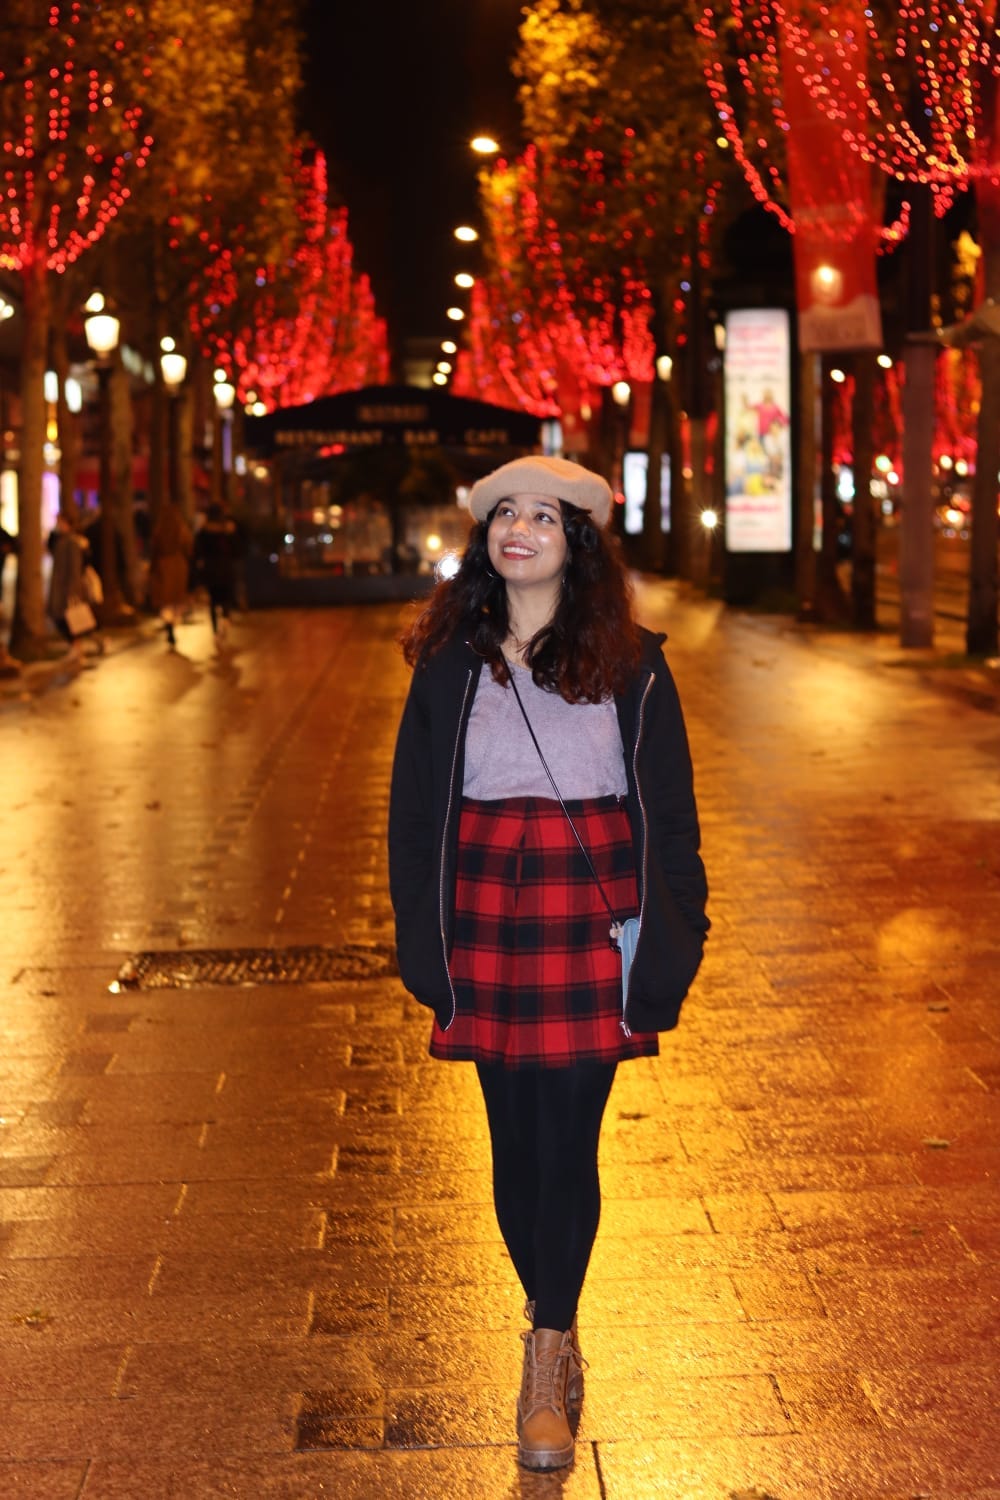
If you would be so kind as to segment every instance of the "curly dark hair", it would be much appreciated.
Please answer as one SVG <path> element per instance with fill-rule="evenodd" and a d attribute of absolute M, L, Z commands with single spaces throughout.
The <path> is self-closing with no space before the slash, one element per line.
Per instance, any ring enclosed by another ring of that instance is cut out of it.
<path fill-rule="evenodd" d="M 632 590 L 616 544 L 594 524 L 588 512 L 560 500 L 568 557 L 554 618 L 533 636 L 524 655 L 536 685 L 558 693 L 568 702 L 599 702 L 624 691 L 639 662 L 640 634 L 631 610 Z M 484 521 L 474 524 L 457 574 L 438 584 L 424 609 L 400 638 L 405 658 L 412 667 L 423 666 L 449 639 L 464 633 L 473 649 L 489 663 L 494 679 L 506 684 L 508 673 L 502 650 L 509 628 L 506 586 L 489 562 L 487 533 L 495 508 Z"/>

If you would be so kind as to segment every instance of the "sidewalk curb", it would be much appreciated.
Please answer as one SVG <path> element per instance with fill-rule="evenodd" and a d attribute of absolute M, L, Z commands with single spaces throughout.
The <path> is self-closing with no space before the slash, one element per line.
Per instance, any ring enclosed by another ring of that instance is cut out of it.
<path fill-rule="evenodd" d="M 80 674 L 84 665 L 71 663 L 68 652 L 49 660 L 19 663 L 20 671 L 0 676 L 0 706 L 14 702 L 23 702 L 41 696 L 52 688 L 70 685 Z M 87 653 L 86 665 L 94 665 L 132 649 L 153 638 L 160 626 L 158 618 L 145 617 L 126 626 L 110 627 L 103 634 L 105 648 L 102 653 Z"/>

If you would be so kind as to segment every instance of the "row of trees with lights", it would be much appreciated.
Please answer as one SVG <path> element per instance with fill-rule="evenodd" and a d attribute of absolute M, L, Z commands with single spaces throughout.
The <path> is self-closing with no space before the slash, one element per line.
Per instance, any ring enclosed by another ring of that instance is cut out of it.
<path fill-rule="evenodd" d="M 906 282 L 927 246 L 914 235 L 922 190 L 942 218 L 958 195 L 975 189 L 979 290 L 970 292 L 968 242 L 937 285 L 936 323 L 962 315 L 964 302 L 998 296 L 994 222 L 1000 166 L 996 101 L 1000 95 L 995 0 L 970 0 L 958 16 L 938 0 L 862 7 L 840 0 L 785 9 L 779 0 L 693 0 L 668 8 L 649 0 L 536 0 L 523 21 L 518 62 L 528 151 L 481 176 L 487 264 L 470 306 L 468 347 L 459 370 L 460 389 L 484 388 L 542 413 L 557 409 L 572 423 L 598 410 L 621 379 L 644 386 L 654 356 L 670 359 L 675 378 L 669 386 L 653 380 L 645 561 L 657 560 L 659 442 L 671 449 L 675 481 L 687 467 L 693 492 L 674 482 L 673 562 L 684 572 L 691 512 L 709 460 L 707 419 L 713 404 L 711 317 L 725 301 L 725 250 L 752 194 L 793 237 L 796 229 L 787 175 L 789 116 L 784 107 L 789 65 L 840 130 L 844 157 L 856 155 L 869 165 L 880 224 L 887 203 L 881 249 L 891 254 L 911 236 L 882 281 Z M 976 464 L 970 650 L 996 651 L 996 477 L 1000 458 L 1000 344 L 988 337 L 977 352 L 982 394 L 976 440 L 957 422 L 957 401 L 939 402 L 937 457 Z M 899 371 L 881 372 L 870 354 L 847 359 L 859 511 L 867 512 L 867 476 L 878 412 L 899 404 Z M 866 625 L 874 615 L 874 533 L 861 514 L 856 541 L 854 619 Z M 939 396 L 976 384 L 974 359 L 941 354 L 936 377 Z M 825 604 L 839 607 L 830 547 Z M 686 413 L 687 447 L 681 441 L 681 412 Z"/>
<path fill-rule="evenodd" d="M 100 355 L 101 387 L 114 436 L 101 490 L 106 599 L 113 610 L 118 598 L 117 558 L 133 554 L 130 382 L 122 345 L 149 379 L 149 500 L 154 514 L 163 502 L 191 506 L 190 463 L 178 461 L 168 477 L 167 451 L 187 457 L 193 448 L 192 389 L 209 408 L 212 369 L 221 405 L 233 389 L 240 402 L 264 411 L 276 402 L 345 388 L 386 372 L 386 329 L 376 314 L 368 282 L 353 267 L 345 210 L 332 201 L 322 157 L 297 137 L 296 110 L 300 79 L 294 0 L 274 0 L 266 12 L 251 0 L 167 0 L 94 5 L 9 0 L 0 41 L 0 111 L 4 178 L 0 209 L 0 275 L 21 301 L 24 333 L 21 364 L 18 589 L 12 643 L 21 657 L 42 649 L 45 633 L 42 569 L 41 500 L 47 413 L 42 380 L 48 365 L 59 375 L 58 420 L 63 494 L 72 494 L 77 446 L 64 395 L 72 341 L 82 335 L 81 308 L 96 285 L 120 326 L 121 343 Z M 168 398 L 170 372 L 180 376 L 178 400 Z"/>

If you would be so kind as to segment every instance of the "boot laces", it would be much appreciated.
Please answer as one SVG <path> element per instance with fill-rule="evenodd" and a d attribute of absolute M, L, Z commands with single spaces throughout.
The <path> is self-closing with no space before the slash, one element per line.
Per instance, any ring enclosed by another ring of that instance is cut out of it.
<path fill-rule="evenodd" d="M 534 1358 L 527 1362 L 527 1379 L 525 1397 L 527 1409 L 533 1410 L 546 1405 L 558 1413 L 565 1404 L 557 1398 L 557 1383 L 562 1380 L 565 1391 L 565 1377 L 560 1372 L 572 1354 L 571 1347 L 567 1339 L 557 1348 L 540 1355 L 536 1345 L 534 1349 Z M 521 1336 L 523 1341 L 533 1338 L 533 1332 L 524 1332 Z"/>

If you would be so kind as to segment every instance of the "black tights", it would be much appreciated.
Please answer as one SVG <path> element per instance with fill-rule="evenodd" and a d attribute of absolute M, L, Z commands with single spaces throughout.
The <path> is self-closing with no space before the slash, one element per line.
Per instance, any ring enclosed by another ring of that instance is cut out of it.
<path fill-rule="evenodd" d="M 572 1324 L 598 1226 L 601 1204 L 597 1155 L 602 1118 L 617 1068 L 615 1063 L 587 1062 L 564 1068 L 507 1069 L 500 1065 L 477 1064 L 492 1142 L 494 1199 L 499 1227 L 527 1297 L 535 1302 L 535 1326 L 565 1331 Z"/>

